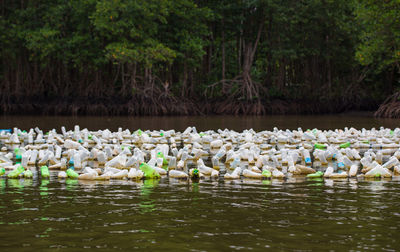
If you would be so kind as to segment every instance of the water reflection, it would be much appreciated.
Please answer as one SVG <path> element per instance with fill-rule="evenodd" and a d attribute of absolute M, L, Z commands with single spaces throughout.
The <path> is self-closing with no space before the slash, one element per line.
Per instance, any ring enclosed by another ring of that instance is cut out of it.
<path fill-rule="evenodd" d="M 368 188 L 372 191 L 376 192 L 378 191 L 382 191 L 388 189 L 385 186 L 385 182 L 383 181 L 369 181 L 366 183 L 367 187 Z"/>
<path fill-rule="evenodd" d="M 24 187 L 23 182 L 22 184 L 20 179 L 8 179 L 8 186 L 12 188 L 18 189 L 19 190 L 15 193 L 22 193 L 22 191 Z"/>
<path fill-rule="evenodd" d="M 74 179 L 68 179 L 68 177 L 65 181 L 66 186 L 66 190 L 71 191 L 75 191 L 77 189 L 78 185 L 79 185 L 78 180 Z"/>
<path fill-rule="evenodd" d="M 349 184 L 350 188 L 354 190 L 358 189 L 358 183 L 357 179 L 353 178 L 352 178 L 350 179 L 349 180 Z"/>
<path fill-rule="evenodd" d="M 85 191 L 97 189 L 95 188 L 99 185 L 110 185 L 111 183 L 111 181 L 107 180 L 74 180 L 79 182 L 78 183 Z"/>
<path fill-rule="evenodd" d="M 320 179 L 310 179 L 295 177 L 285 180 L 253 180 L 221 181 L 203 180 L 196 182 L 190 180 L 182 181 L 167 180 L 119 181 L 83 183 L 77 180 L 54 181 L 43 180 L 36 186 L 24 184 L 29 180 L 8 180 L 8 187 L 0 181 L 0 189 L 9 192 L 0 196 L 0 240 L 0 249 L 6 251 L 12 247 L 14 251 L 27 250 L 24 244 L 31 250 L 45 250 L 62 247 L 72 250 L 101 247 L 116 250 L 130 250 L 134 248 L 145 247 L 150 250 L 209 251 L 231 250 L 237 248 L 259 251 L 269 247 L 273 250 L 325 250 L 328 243 L 331 250 L 368 250 L 379 249 L 396 250 L 398 246 L 398 227 L 400 227 L 400 216 L 397 211 L 400 206 L 400 183 L 396 181 L 367 181 L 354 178 L 345 180 Z M 19 190 L 23 190 L 23 194 L 16 194 Z"/>
<path fill-rule="evenodd" d="M 153 192 L 154 188 L 158 186 L 159 180 L 157 179 L 147 179 L 146 181 L 145 179 L 141 188 L 141 194 L 140 192 L 141 197 L 141 201 L 139 205 L 140 207 L 140 213 L 143 214 L 149 213 L 154 211 L 156 208 L 155 200 L 150 197 L 152 192 Z"/>
<path fill-rule="evenodd" d="M 45 179 L 46 180 L 41 180 L 41 183 L 39 188 L 40 192 L 40 195 L 46 198 L 48 198 L 45 196 L 48 196 L 48 185 L 50 182 L 49 180 Z"/>
<path fill-rule="evenodd" d="M 318 187 L 324 186 L 324 179 L 322 178 L 308 178 L 307 181 L 311 182 L 307 185 L 309 186 Z"/>
<path fill-rule="evenodd" d="M 0 179 L 0 194 L 4 194 L 5 193 L 6 185 L 6 180 L 4 179 Z"/>

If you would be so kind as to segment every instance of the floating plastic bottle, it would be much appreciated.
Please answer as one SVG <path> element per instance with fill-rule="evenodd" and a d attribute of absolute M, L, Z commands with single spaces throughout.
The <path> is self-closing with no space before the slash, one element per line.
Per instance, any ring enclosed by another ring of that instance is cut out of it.
<path fill-rule="evenodd" d="M 383 156 L 382 151 L 378 151 L 376 154 L 375 161 L 379 163 L 380 164 L 382 164 L 383 158 Z"/>
<path fill-rule="evenodd" d="M 42 166 L 40 167 L 41 171 L 41 177 L 44 178 L 49 178 L 50 176 L 49 170 L 47 166 Z"/>
<path fill-rule="evenodd" d="M 170 170 L 168 174 L 170 176 L 168 177 L 177 178 L 187 178 L 189 177 L 188 174 L 182 171 L 174 170 Z"/>
<path fill-rule="evenodd" d="M 319 149 L 317 151 L 316 149 L 315 156 L 320 160 L 321 164 L 327 164 L 328 162 L 325 156 L 325 151 L 323 151 Z"/>
<path fill-rule="evenodd" d="M 68 177 L 67 173 L 64 171 L 60 171 L 58 174 L 58 178 L 63 179 L 64 179 Z"/>
<path fill-rule="evenodd" d="M 217 157 L 213 156 L 215 157 L 212 157 L 211 162 L 212 160 L 212 165 L 214 169 L 220 169 L 220 161 Z"/>
<path fill-rule="evenodd" d="M 304 160 L 306 164 L 311 164 L 311 160 L 312 162 L 309 151 L 306 149 L 302 147 L 300 150 L 303 156 Z"/>
<path fill-rule="evenodd" d="M 19 175 L 25 171 L 25 169 L 20 165 L 16 165 L 18 166 L 7 175 L 8 178 L 18 178 Z"/>
<path fill-rule="evenodd" d="M 211 142 L 210 143 L 210 147 L 213 148 L 218 148 L 222 147 L 223 143 L 223 141 L 221 140 L 215 140 Z"/>
<path fill-rule="evenodd" d="M 251 178 L 260 179 L 264 177 L 261 173 L 255 172 L 248 169 L 247 169 L 243 170 L 243 171 L 242 175 L 247 178 Z"/>
<path fill-rule="evenodd" d="M 351 143 L 350 145 L 350 142 L 346 142 L 339 145 L 340 148 L 346 148 L 350 147 Z"/>
<path fill-rule="evenodd" d="M 168 166 L 168 170 L 172 170 L 177 168 L 176 157 L 170 157 L 169 163 Z"/>
<path fill-rule="evenodd" d="M 326 177 L 330 177 L 334 172 L 334 171 L 333 167 L 330 167 L 329 165 L 325 171 L 324 175 L 322 176 Z"/>
<path fill-rule="evenodd" d="M 349 175 L 350 177 L 354 177 L 357 176 L 358 168 L 358 166 L 354 164 L 352 165 L 351 166 L 349 170 Z"/>
<path fill-rule="evenodd" d="M 325 150 L 327 147 L 325 144 L 315 143 L 314 148 L 315 146 L 315 149 Z"/>
<path fill-rule="evenodd" d="M 97 174 L 89 173 L 82 173 L 84 174 L 80 174 L 78 177 L 79 180 L 95 180 L 97 176 L 95 175 Z"/>
<path fill-rule="evenodd" d="M 27 170 L 23 172 L 23 174 L 24 178 L 29 179 L 33 178 L 33 174 L 31 170 L 29 169 L 27 169 Z"/>
<path fill-rule="evenodd" d="M 76 173 L 73 169 L 69 168 L 70 169 L 67 169 L 66 173 L 68 177 L 69 178 L 73 179 L 77 179 L 79 177 L 78 173 Z"/>
<path fill-rule="evenodd" d="M 350 168 L 353 164 L 353 163 L 347 156 L 343 156 L 343 162 L 345 167 Z"/>
<path fill-rule="evenodd" d="M 336 156 L 337 162 L 337 167 L 340 169 L 344 169 L 345 166 L 344 161 L 344 156 L 340 153 L 339 152 Z"/>
<path fill-rule="evenodd" d="M 122 170 L 118 171 L 120 172 L 114 173 L 114 174 L 110 176 L 113 179 L 123 179 L 127 177 L 128 177 L 128 170 L 124 169 Z"/>
<path fill-rule="evenodd" d="M 384 168 L 380 165 L 372 169 L 365 174 L 365 177 L 371 178 L 374 177 L 392 177 L 392 175 L 389 171 L 388 169 Z"/>
<path fill-rule="evenodd" d="M 235 169 L 237 167 L 240 165 L 240 161 L 241 161 L 239 156 L 235 156 L 231 164 L 230 163 L 230 167 Z M 261 165 L 262 167 L 262 163 L 261 161 Z M 214 169 L 214 165 L 213 163 L 213 167 Z"/>
<path fill-rule="evenodd" d="M 309 174 L 307 174 L 307 177 L 310 178 L 319 178 L 323 176 L 325 174 L 321 171 L 317 171 L 317 172 Z"/>
<path fill-rule="evenodd" d="M 134 168 L 131 168 L 128 173 L 128 178 L 133 179 L 139 179 L 143 178 L 144 174 L 141 170 L 138 170 Z"/>
<path fill-rule="evenodd" d="M 145 163 L 141 163 L 139 167 L 142 172 L 144 173 L 144 177 L 147 179 L 160 178 L 160 174 L 152 167 Z"/>
<path fill-rule="evenodd" d="M 304 175 L 311 174 L 317 172 L 314 169 L 303 165 L 298 164 L 294 166 L 294 170 L 293 167 L 291 167 L 290 172 L 294 175 Z"/>
<path fill-rule="evenodd" d="M 305 140 L 311 141 L 315 141 L 316 139 L 315 135 L 310 132 L 304 132 L 304 133 L 303 135 Z"/>
<path fill-rule="evenodd" d="M 389 169 L 399 164 L 399 160 L 395 157 L 394 156 L 390 158 L 386 163 L 381 166 L 384 168 L 385 168 Z"/>
<path fill-rule="evenodd" d="M 272 173 L 268 170 L 263 170 L 262 172 L 262 176 L 266 178 L 271 178 L 272 177 Z"/>
<path fill-rule="evenodd" d="M 398 165 L 394 167 L 393 170 L 394 175 L 400 175 L 400 165 L 399 167 Z"/>
<path fill-rule="evenodd" d="M 240 179 L 241 168 L 240 167 L 236 167 L 233 172 L 229 174 L 230 173 L 226 173 L 224 176 L 224 179 Z"/>
<path fill-rule="evenodd" d="M 162 160 L 162 165 L 164 165 L 168 166 L 168 160 L 167 160 L 162 152 L 158 152 L 156 156 L 157 158 L 161 158 Z"/>
<path fill-rule="evenodd" d="M 201 173 L 200 172 L 197 168 L 194 168 L 190 170 L 190 177 L 193 179 L 199 179 L 201 177 Z"/>
<path fill-rule="evenodd" d="M 285 174 L 277 169 L 274 169 L 272 172 L 272 177 L 274 178 L 281 179 L 285 178 Z"/>

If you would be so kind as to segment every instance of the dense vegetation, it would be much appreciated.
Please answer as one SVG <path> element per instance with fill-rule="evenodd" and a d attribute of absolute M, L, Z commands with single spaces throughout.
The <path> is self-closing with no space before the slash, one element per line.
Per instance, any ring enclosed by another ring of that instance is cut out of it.
<path fill-rule="evenodd" d="M 398 91 L 400 71 L 400 0 L 386 1 L 364 0 L 116 0 L 2 0 L 0 7 L 0 48 L 1 52 L 0 75 L 0 110 L 4 113 L 90 114 L 128 114 L 133 115 L 225 113 L 241 114 L 338 112 L 353 109 L 376 109 L 385 98 Z"/>

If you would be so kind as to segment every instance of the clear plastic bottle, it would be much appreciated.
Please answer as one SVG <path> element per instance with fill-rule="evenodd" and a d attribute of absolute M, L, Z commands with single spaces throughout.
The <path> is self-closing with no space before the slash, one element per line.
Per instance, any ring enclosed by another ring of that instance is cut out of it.
<path fill-rule="evenodd" d="M 379 163 L 380 164 L 382 164 L 383 158 L 383 156 L 382 151 L 378 151 L 376 154 L 375 161 Z"/>

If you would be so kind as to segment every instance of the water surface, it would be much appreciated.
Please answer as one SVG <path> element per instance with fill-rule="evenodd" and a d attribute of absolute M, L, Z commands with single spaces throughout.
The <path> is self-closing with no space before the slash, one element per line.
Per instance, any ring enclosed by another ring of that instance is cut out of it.
<path fill-rule="evenodd" d="M 51 180 L 42 180 L 35 175 L 33 180 L 19 180 L 0 178 L 0 250 L 27 251 L 35 250 L 46 251 L 63 250 L 78 251 L 88 249 L 122 250 L 141 249 L 172 251 L 223 251 L 244 250 L 263 251 L 267 249 L 274 250 L 319 251 L 323 250 L 346 251 L 384 250 L 395 251 L 400 249 L 400 179 L 396 177 L 386 181 L 342 180 L 293 178 L 285 181 L 277 180 L 242 180 L 238 181 L 208 180 L 197 182 L 168 179 L 139 181 L 127 181 L 91 182 L 68 180 L 58 180 L 53 172 Z M 188 126 L 195 126 L 200 130 L 227 128 L 237 130 L 252 128 L 258 131 L 275 127 L 284 129 L 309 128 L 331 129 L 348 127 L 367 128 L 384 126 L 392 128 L 400 126 L 399 120 L 380 119 L 359 115 L 332 115 L 328 116 L 214 117 L 29 117 L 11 116 L 1 117 L 0 128 L 17 127 L 27 129 L 37 126 L 44 130 L 65 126 L 71 130 L 75 124 L 94 130 L 108 128 L 115 131 L 118 127 L 133 129 L 168 129 L 183 130 Z"/>
<path fill-rule="evenodd" d="M 252 128 L 257 131 L 267 130 L 271 130 L 275 127 L 282 129 L 296 129 L 301 126 L 304 129 L 312 128 L 325 129 L 332 129 L 348 127 L 354 127 L 358 129 L 365 128 L 370 129 L 374 127 L 378 128 L 382 126 L 391 128 L 400 127 L 400 119 L 383 119 L 373 118 L 371 113 L 346 113 L 348 114 L 309 116 L 299 116 L 295 115 L 279 116 L 206 116 L 156 117 L 152 116 L 144 117 L 128 117 L 124 116 L 118 117 L 78 116 L 0 116 L 0 128 L 10 128 L 17 127 L 23 129 L 28 129 L 32 127 L 38 127 L 43 130 L 49 130 L 54 128 L 59 131 L 62 125 L 69 129 L 73 129 L 74 125 L 80 125 L 81 128 L 88 128 L 89 130 L 108 129 L 115 131 L 120 127 L 130 129 L 155 130 L 164 129 L 162 130 L 174 129 L 178 131 L 182 131 L 189 126 L 196 126 L 198 130 L 221 129 L 227 128 L 238 131 Z"/>
<path fill-rule="evenodd" d="M 0 248 L 18 251 L 37 249 L 50 250 L 64 248 L 74 251 L 86 248 L 126 249 L 141 249 L 178 251 L 198 251 L 263 250 L 267 248 L 274 250 L 347 250 L 362 251 L 370 249 L 395 251 L 399 249 L 400 205 L 400 185 L 397 179 L 389 181 L 319 180 L 292 179 L 285 182 L 277 180 L 268 181 L 248 180 L 229 182 L 207 180 L 196 183 L 185 181 L 163 179 L 159 181 L 112 181 L 108 182 L 60 181 L 53 176 L 50 181 L 42 180 L 0 180 Z"/>

